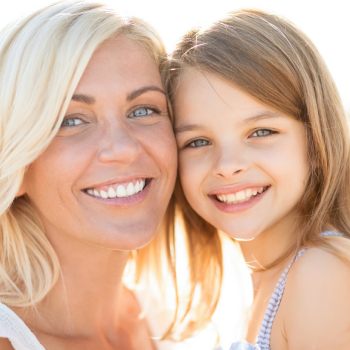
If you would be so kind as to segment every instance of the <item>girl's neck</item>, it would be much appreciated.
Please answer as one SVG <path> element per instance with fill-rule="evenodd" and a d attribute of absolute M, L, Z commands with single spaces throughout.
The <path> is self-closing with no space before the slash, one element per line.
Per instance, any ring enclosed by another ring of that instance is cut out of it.
<path fill-rule="evenodd" d="M 252 271 L 252 277 L 254 290 L 258 289 L 261 281 L 264 279 L 275 279 L 285 267 L 285 265 L 289 263 L 289 259 L 284 262 L 266 270 L 264 269 L 286 253 L 290 247 L 294 245 L 296 241 L 296 230 L 295 225 L 289 225 L 285 222 L 280 222 L 267 230 L 261 233 L 251 241 L 239 241 L 245 261 Z"/>

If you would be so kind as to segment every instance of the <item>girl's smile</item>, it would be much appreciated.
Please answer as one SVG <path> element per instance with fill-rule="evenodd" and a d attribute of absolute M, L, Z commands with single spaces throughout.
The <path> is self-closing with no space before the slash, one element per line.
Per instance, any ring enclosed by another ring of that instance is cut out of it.
<path fill-rule="evenodd" d="M 231 213 L 246 210 L 254 205 L 263 198 L 265 194 L 271 186 L 255 186 L 243 184 L 246 188 L 242 190 L 238 191 L 233 189 L 228 188 L 214 191 L 214 193 L 219 193 L 213 195 L 209 193 L 208 195 L 218 209 L 224 212 Z M 239 186 L 242 187 L 242 185 Z"/>
<path fill-rule="evenodd" d="M 295 119 L 260 103 L 231 84 L 213 74 L 202 71 L 194 70 L 185 72 L 179 79 L 179 84 L 175 99 L 175 129 L 179 151 L 179 170 L 184 193 L 189 203 L 197 213 L 214 226 L 238 239 L 250 239 L 280 223 L 290 221 L 294 222 L 297 214 L 296 207 L 302 196 L 308 174 L 306 133 L 303 125 Z"/>

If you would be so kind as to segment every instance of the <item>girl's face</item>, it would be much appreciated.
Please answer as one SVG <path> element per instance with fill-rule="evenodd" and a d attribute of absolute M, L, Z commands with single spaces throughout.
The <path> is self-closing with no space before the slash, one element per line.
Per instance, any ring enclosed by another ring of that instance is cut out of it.
<path fill-rule="evenodd" d="M 137 44 L 125 38 L 119 38 L 104 43 L 93 55 L 78 85 L 70 103 L 60 130 L 47 149 L 29 168 L 26 174 L 22 188 L 22 192 L 27 194 L 39 213 L 51 242 L 62 236 L 108 248 L 127 250 L 139 248 L 150 242 L 158 228 L 172 193 L 176 174 L 177 161 L 176 144 L 168 114 L 166 98 L 157 66 L 144 49 Z"/>
<path fill-rule="evenodd" d="M 307 148 L 307 139 L 304 125 L 295 119 L 262 104 L 228 82 L 210 73 L 194 70 L 185 73 L 181 78 L 174 102 L 176 120 L 175 129 L 179 153 L 179 171 L 184 193 L 189 203 L 198 214 L 214 226 L 237 239 L 251 239 L 277 225 L 296 220 L 296 206 L 303 193 L 308 173 Z"/>

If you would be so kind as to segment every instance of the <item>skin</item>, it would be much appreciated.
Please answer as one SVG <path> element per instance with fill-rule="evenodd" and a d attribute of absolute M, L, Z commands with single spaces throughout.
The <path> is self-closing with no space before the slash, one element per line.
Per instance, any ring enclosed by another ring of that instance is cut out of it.
<path fill-rule="evenodd" d="M 307 140 L 304 125 L 297 120 L 257 101 L 231 83 L 211 73 L 194 69 L 186 72 L 180 77 L 178 89 L 174 99 L 175 115 L 175 129 L 179 153 L 179 171 L 185 196 L 195 211 L 207 221 L 240 242 L 245 261 L 253 268 L 252 276 L 254 291 L 254 302 L 246 339 L 254 344 L 270 298 L 281 274 L 290 263 L 291 259 L 269 270 L 254 272 L 254 268 L 266 266 L 280 256 L 295 241 L 298 225 L 297 205 L 303 194 L 309 170 L 307 155 Z M 311 248 L 291 267 L 285 292 L 272 329 L 270 346 L 272 350 L 331 349 L 346 349 L 350 341 L 348 325 L 350 321 L 350 303 L 346 292 L 350 286 L 350 267 L 333 255 L 319 249 Z M 244 203 L 234 204 L 222 204 L 215 195 L 235 193 L 241 189 L 264 187 L 266 191 Z"/>
<path fill-rule="evenodd" d="M 93 55 L 80 81 L 67 111 L 64 124 L 74 124 L 70 126 L 63 126 L 44 153 L 28 168 L 20 194 L 26 193 L 37 210 L 44 225 L 46 234 L 59 257 L 62 273 L 61 278 L 43 302 L 38 305 L 39 314 L 27 309 L 14 309 L 34 333 L 45 348 L 54 350 L 59 349 L 154 349 L 145 319 L 138 318 L 141 310 L 133 294 L 121 284 L 122 276 L 131 250 L 143 247 L 153 239 L 160 224 L 173 189 L 177 165 L 176 144 L 168 114 L 166 100 L 157 66 L 141 46 L 127 39 L 121 37 L 103 43 Z M 94 197 L 86 193 L 86 189 L 109 183 L 123 183 L 139 177 L 150 179 L 145 194 L 139 201 L 126 200 L 122 204 Z M 138 117 L 133 114 L 137 109 L 143 115 Z"/>

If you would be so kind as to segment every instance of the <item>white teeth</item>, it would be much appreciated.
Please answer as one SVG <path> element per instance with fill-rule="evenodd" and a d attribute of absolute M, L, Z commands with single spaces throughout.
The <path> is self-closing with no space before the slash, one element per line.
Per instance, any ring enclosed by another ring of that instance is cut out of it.
<path fill-rule="evenodd" d="M 131 183 L 129 183 L 126 190 L 127 196 L 131 196 L 135 194 L 135 189 L 133 184 Z"/>
<path fill-rule="evenodd" d="M 268 187 L 262 187 L 258 189 L 253 189 L 249 188 L 245 190 L 240 191 L 236 193 L 232 193 L 224 195 L 218 195 L 216 196 L 219 201 L 224 202 L 227 204 L 236 204 L 250 200 L 252 198 L 258 194 L 260 194 Z"/>
<path fill-rule="evenodd" d="M 236 200 L 239 201 L 244 200 L 246 198 L 245 193 L 244 191 L 240 191 L 236 193 Z"/>
<path fill-rule="evenodd" d="M 116 190 L 112 187 L 108 187 L 108 191 L 104 190 L 89 189 L 88 188 L 87 193 L 96 197 L 101 197 L 106 199 L 109 198 L 114 198 L 116 197 L 121 198 L 131 196 L 138 193 L 144 189 L 145 185 L 145 179 L 137 181 L 135 185 L 131 182 L 128 184 L 126 188 L 122 185 L 119 185 Z"/>
<path fill-rule="evenodd" d="M 117 195 L 115 190 L 114 190 L 111 186 L 108 191 L 108 194 L 109 198 L 115 198 L 116 196 Z"/>
<path fill-rule="evenodd" d="M 227 196 L 226 194 L 227 201 L 230 202 L 234 202 L 236 199 L 235 195 L 233 194 L 228 194 Z"/>
<path fill-rule="evenodd" d="M 125 187 L 121 185 L 120 184 L 117 188 L 116 194 L 118 198 L 126 197 L 127 195 Z"/>
<path fill-rule="evenodd" d="M 108 199 L 108 193 L 102 190 L 100 192 L 101 197 L 106 199 L 107 197 Z"/>

